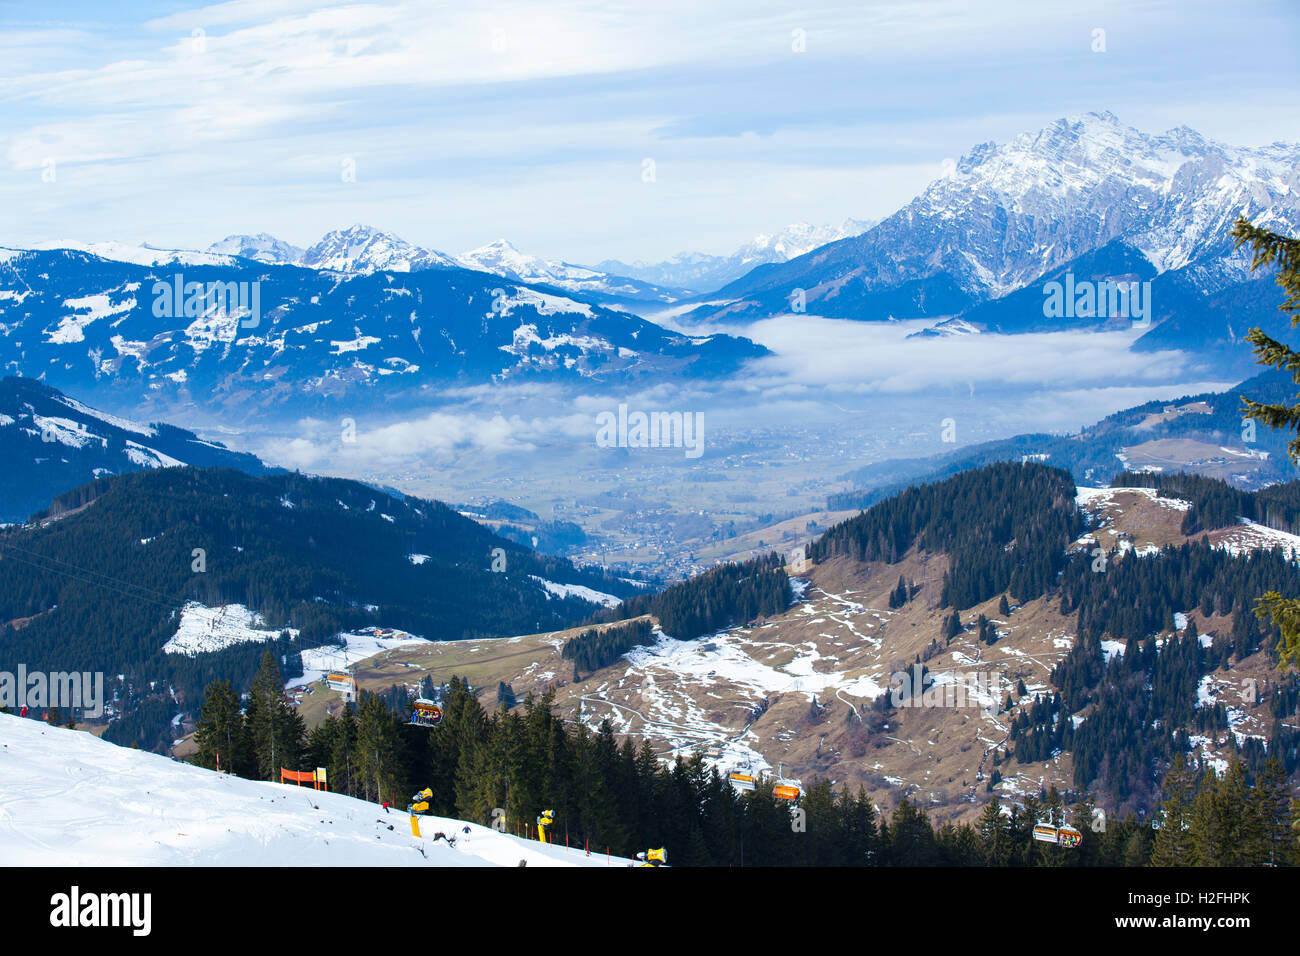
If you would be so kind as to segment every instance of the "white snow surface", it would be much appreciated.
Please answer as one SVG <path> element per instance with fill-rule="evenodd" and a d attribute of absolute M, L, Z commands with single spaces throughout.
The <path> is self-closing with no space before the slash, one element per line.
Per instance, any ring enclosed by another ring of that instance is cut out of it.
<path fill-rule="evenodd" d="M 345 670 L 358 662 L 388 650 L 406 645 L 428 643 L 425 639 L 405 632 L 395 631 L 392 637 L 380 637 L 370 633 L 343 633 L 337 636 L 346 643 L 343 647 L 331 645 L 305 649 L 301 652 L 304 675 L 286 682 L 286 687 L 304 686 L 323 679 L 325 673 Z"/>
<path fill-rule="evenodd" d="M 78 240 L 56 239 L 37 243 L 31 246 L 32 250 L 53 250 L 66 249 L 83 252 L 107 260 L 150 266 L 171 264 L 183 265 L 232 266 L 235 261 L 231 256 L 186 250 L 164 249 L 155 248 L 143 243 L 107 241 L 86 242 Z"/>
<path fill-rule="evenodd" d="M 1238 525 L 1227 532 L 1216 542 L 1216 547 L 1222 548 L 1234 556 L 1238 556 L 1261 550 L 1281 549 L 1286 558 L 1293 560 L 1300 555 L 1300 536 L 1259 524 L 1244 518 L 1240 518 Z"/>
<path fill-rule="evenodd" d="M 555 583 L 535 575 L 530 576 L 543 586 L 548 593 L 562 597 L 578 597 L 593 603 L 600 604 L 607 607 L 613 607 L 622 603 L 622 599 L 604 592 L 600 592 L 587 586 L 572 584 Z"/>
<path fill-rule="evenodd" d="M 199 768 L 155 754 L 115 746 L 92 735 L 0 713 L 0 858 L 7 866 L 518 866 L 522 859 L 529 866 L 627 866 L 630 860 L 525 840 L 478 825 L 441 817 L 418 817 L 421 837 L 413 836 L 407 814 L 343 795 L 234 777 Z M 440 832 L 456 837 L 455 847 L 433 837 Z"/>
<path fill-rule="evenodd" d="M 280 631 L 267 629 L 261 615 L 240 604 L 210 608 L 198 602 L 187 602 L 181 611 L 181 619 L 176 632 L 162 648 L 165 653 L 189 656 L 222 650 L 240 643 L 270 641 L 279 636 Z M 295 638 L 299 632 L 295 629 L 287 629 Z"/>
<path fill-rule="evenodd" d="M 1147 498 L 1155 503 L 1171 509 L 1183 512 L 1190 510 L 1192 506 L 1190 502 L 1180 499 L 1160 496 L 1156 489 L 1143 487 L 1104 487 L 1100 488 L 1076 487 L 1076 501 L 1079 507 L 1085 510 L 1093 510 L 1103 506 L 1115 507 L 1115 496 L 1120 494 L 1133 493 Z"/>

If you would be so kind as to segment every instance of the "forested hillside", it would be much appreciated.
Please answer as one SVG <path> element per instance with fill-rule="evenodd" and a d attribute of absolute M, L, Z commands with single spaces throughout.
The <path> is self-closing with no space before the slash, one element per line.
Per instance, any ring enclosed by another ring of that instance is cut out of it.
<path fill-rule="evenodd" d="M 485 529 L 438 502 L 396 498 L 354 481 L 285 474 L 254 477 L 232 470 L 174 468 L 100 480 L 57 498 L 51 512 L 62 517 L 0 531 L 0 642 L 5 658 L 42 670 L 103 670 L 138 688 L 160 680 L 173 685 L 180 700 L 192 702 L 208 680 L 224 676 L 243 688 L 264 648 L 254 643 L 190 657 L 162 652 L 189 604 L 215 609 L 237 604 L 261 616 L 267 637 L 282 636 L 276 650 L 291 662 L 300 648 L 330 641 L 338 632 L 370 625 L 400 628 L 431 639 L 508 635 L 568 626 L 590 615 L 594 605 L 580 598 L 549 593 L 538 580 L 584 585 L 606 593 L 625 594 L 638 589 L 612 576 L 577 569 L 566 560 L 538 555 Z"/>
<path fill-rule="evenodd" d="M 1066 547 L 1083 526 L 1074 502 L 1075 486 L 1068 472 L 1034 463 L 1022 464 L 998 463 L 931 484 L 913 487 L 828 530 L 809 548 L 809 556 L 819 562 L 840 554 L 862 561 L 898 562 L 910 548 L 949 553 L 952 564 L 940 598 L 943 605 L 964 609 L 1006 590 L 1021 601 L 1039 597 L 1053 586 L 1058 571 L 1064 566 Z"/>
<path fill-rule="evenodd" d="M 602 621 L 623 620 L 645 614 L 654 615 L 665 633 L 680 640 L 697 638 L 729 626 L 784 610 L 791 601 L 790 585 L 779 555 L 772 554 L 744 562 L 719 565 L 691 579 L 675 584 L 656 594 L 639 594 L 624 601 L 616 608 L 601 612 L 596 619 Z"/>
<path fill-rule="evenodd" d="M 1284 549 L 1235 550 L 1213 545 L 1203 532 L 1237 525 L 1243 516 L 1290 532 L 1295 526 L 1299 483 L 1291 482 L 1252 492 L 1196 474 L 1123 474 L 1115 486 L 1154 488 L 1159 496 L 1184 500 L 1180 544 L 1136 550 L 1125 537 L 1109 553 L 1096 550 L 1068 473 L 1045 465 L 996 463 L 893 495 L 827 531 L 809 550 L 818 563 L 839 555 L 867 562 L 899 563 L 914 549 L 949 559 L 936 606 L 955 609 L 943 621 L 939 639 L 950 641 L 966 624 L 957 612 L 1000 596 L 999 623 L 1017 622 L 1009 603 L 1045 598 L 1066 617 L 1073 648 L 1051 671 L 1051 688 L 1014 708 L 1008 697 L 1009 736 L 993 760 L 1041 765 L 1064 753 L 1073 759 L 1073 785 L 1127 812 L 1152 812 L 1161 800 L 1160 782 L 1177 757 L 1195 752 L 1194 738 L 1214 739 L 1242 762 L 1247 781 L 1254 782 L 1272 758 L 1285 778 L 1300 774 L 1300 736 L 1295 673 L 1282 673 L 1270 680 L 1249 679 L 1253 699 L 1270 708 L 1264 736 L 1237 733 L 1231 711 L 1214 696 L 1216 683 L 1236 684 L 1233 669 L 1261 655 L 1276 669 L 1279 631 L 1256 613 L 1256 603 L 1265 593 L 1300 594 L 1300 570 Z M 997 643 L 1000 629 L 982 613 L 972 624 L 982 644 Z M 901 607 L 911 593 L 902 577 L 889 595 L 890 607 Z"/>
<path fill-rule="evenodd" d="M 1225 706 L 1203 698 L 1201 687 L 1208 674 L 1231 671 L 1234 665 L 1262 650 L 1276 666 L 1277 630 L 1254 614 L 1255 601 L 1269 590 L 1300 593 L 1300 571 L 1276 549 L 1238 557 L 1198 540 L 1145 557 L 1110 561 L 1099 574 L 1090 555 L 1077 554 L 1062 576 L 1061 609 L 1077 611 L 1079 638 L 1069 656 L 1052 671 L 1051 680 L 1058 691 L 1013 725 L 1009 750 L 1022 763 L 1042 762 L 1058 749 L 1073 753 L 1076 786 L 1104 790 L 1117 804 L 1149 808 L 1155 804 L 1160 777 L 1176 756 L 1192 750 L 1190 738 L 1196 735 L 1220 737 L 1238 752 L 1252 774 L 1261 770 L 1267 757 L 1277 759 L 1287 776 L 1300 771 L 1300 731 L 1283 721 L 1298 714 L 1294 673 L 1279 675 L 1277 686 L 1260 686 L 1256 693 L 1272 707 L 1273 724 L 1268 741 L 1234 735 Z M 1179 633 L 1174 616 L 1190 612 L 1231 621 L 1231 627 L 1202 635 L 1192 621 Z M 1103 654 L 1102 641 L 1118 642 L 1110 654 Z"/>

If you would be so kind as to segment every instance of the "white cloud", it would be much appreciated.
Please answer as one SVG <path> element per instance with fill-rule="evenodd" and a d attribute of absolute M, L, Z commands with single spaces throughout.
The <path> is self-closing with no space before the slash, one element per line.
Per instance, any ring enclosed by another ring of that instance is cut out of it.
<path fill-rule="evenodd" d="M 0 34 L 0 150 L 16 174 L 0 184 L 0 205 L 12 212 L 7 242 L 32 242 L 59 233 L 96 241 L 129 232 L 169 246 L 195 246 L 237 231 L 268 231 L 302 244 L 347 221 L 372 221 L 431 248 L 466 249 L 503 234 L 531 252 L 576 261 L 665 257 L 688 248 L 727 254 L 755 234 L 792 222 L 881 217 L 912 198 L 938 162 L 982 140 L 1007 137 L 1069 113 L 1106 107 L 1155 129 L 1203 119 L 1248 139 L 1277 139 L 1295 131 L 1286 119 L 1232 106 L 1281 89 L 1266 48 L 1249 65 L 1224 63 L 1210 82 L 1188 85 L 1210 53 L 1273 21 L 1267 8 L 1225 20 L 1211 7 L 1193 7 L 1174 21 L 1163 3 L 1098 2 L 1085 11 L 1021 0 L 992 5 L 940 0 L 862 4 L 668 0 L 650 5 L 601 0 L 336 3 L 239 0 L 181 10 L 151 21 L 61 24 L 30 0 L 26 19 Z M 1099 59 L 1087 52 L 1090 30 L 1104 22 L 1114 51 Z M 338 174 L 343 156 L 358 161 L 358 181 L 345 190 Z M 659 164 L 656 184 L 641 183 L 640 162 L 648 155 Z M 40 181 L 46 160 L 58 162 L 58 185 Z M 807 32 L 807 53 L 791 51 L 791 30 Z M 1278 44 L 1285 30 L 1260 33 Z"/>

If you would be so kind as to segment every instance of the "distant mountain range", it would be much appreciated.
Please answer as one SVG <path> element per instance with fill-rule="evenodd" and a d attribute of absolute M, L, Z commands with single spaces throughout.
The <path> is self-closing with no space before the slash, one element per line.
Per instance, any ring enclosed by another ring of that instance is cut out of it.
<path fill-rule="evenodd" d="M 668 288 L 621 274 L 611 274 L 613 270 L 590 269 L 555 260 L 548 260 L 522 253 L 502 238 L 457 257 L 463 267 L 501 276 L 508 279 L 554 287 L 589 300 L 606 304 L 629 304 L 646 302 L 673 303 L 685 297 L 687 293 L 675 288 Z"/>
<path fill-rule="evenodd" d="M 830 496 L 828 509 L 864 508 L 909 485 L 946 478 L 967 470 L 1002 461 L 1038 461 L 1069 471 L 1080 485 L 1107 485 L 1123 471 L 1148 472 L 1156 475 L 1189 472 L 1221 480 L 1248 491 L 1299 478 L 1300 473 L 1287 456 L 1288 435 L 1257 422 L 1250 424 L 1241 416 L 1242 396 L 1261 402 L 1292 404 L 1296 387 L 1289 374 L 1269 369 L 1227 391 L 1189 395 L 1170 401 L 1151 401 L 1112 414 L 1075 434 L 1029 433 L 966 446 L 938 455 L 878 462 L 841 476 L 855 489 Z"/>
<path fill-rule="evenodd" d="M 241 415 L 272 408 L 281 413 L 308 412 L 362 399 L 369 404 L 425 400 L 434 386 L 520 381 L 582 381 L 592 388 L 635 381 L 704 378 L 726 375 L 767 350 L 746 339 L 727 335 L 685 336 L 631 315 L 579 300 L 552 287 L 526 284 L 460 266 L 399 270 L 405 248 L 373 236 L 362 249 L 341 238 L 306 254 L 351 269 L 343 271 L 276 265 L 220 253 L 188 253 L 167 264 L 139 263 L 137 251 L 112 260 L 77 250 L 0 250 L 0 371 L 40 380 L 109 407 L 138 407 L 143 397 L 164 403 L 201 401 Z M 395 271 L 361 268 L 377 260 Z"/>
<path fill-rule="evenodd" d="M 1243 337 L 1252 325 L 1288 335 L 1270 273 L 1250 274 L 1248 249 L 1233 250 L 1228 230 L 1239 215 L 1283 233 L 1300 233 L 1300 145 L 1237 147 L 1215 143 L 1184 127 L 1154 136 L 1126 126 L 1110 113 L 1092 113 L 996 144 L 977 145 L 905 207 L 877 224 L 848 219 L 838 227 L 792 226 L 725 257 L 685 253 L 664 264 L 603 262 L 595 269 L 527 255 L 502 239 L 459 256 L 422 248 L 367 225 L 335 230 L 305 250 L 265 234 L 229 237 L 201 252 L 112 243 L 51 244 L 35 250 L 0 249 L 0 367 L 88 397 L 116 388 L 187 401 L 197 393 L 223 405 L 311 410 L 339 399 L 417 397 L 434 384 L 498 382 L 523 377 L 600 381 L 728 375 L 767 350 L 739 336 L 750 321 L 794 311 L 858 320 L 933 319 L 922 335 L 1008 334 L 1138 327 L 1135 351 L 1181 350 L 1199 354 L 1220 373 L 1245 376 L 1252 360 Z M 175 317 L 159 314 L 158 283 L 173 282 L 183 269 L 185 281 L 252 283 L 260 290 L 258 325 L 245 313 L 215 310 Z M 737 336 L 677 334 L 625 312 L 647 303 L 695 306 L 681 321 L 736 324 Z M 1119 310 L 1098 305 L 1052 311 L 1046 293 L 1109 282 L 1129 284 L 1138 295 Z"/>
<path fill-rule="evenodd" d="M 664 286 L 690 290 L 698 294 L 712 292 L 745 275 L 758 266 L 789 261 L 830 243 L 866 232 L 875 222 L 850 219 L 837 226 L 815 226 L 804 222 L 790 225 L 776 233 L 760 235 L 729 256 L 720 256 L 697 252 L 682 252 L 670 259 L 656 263 L 646 263 L 639 260 L 631 264 L 611 259 L 597 264 L 596 269 L 631 277 Z"/>
<path fill-rule="evenodd" d="M 217 443 L 201 439 L 192 433 L 163 423 L 144 425 L 90 408 L 52 388 L 30 379 L 7 377 L 0 380 L 0 455 L 6 463 L 0 474 L 0 523 L 23 521 L 36 512 L 49 507 L 53 495 L 102 477 L 149 469 L 188 465 L 234 468 L 256 476 L 272 471 L 254 456 L 232 451 Z"/>
<path fill-rule="evenodd" d="M 292 265 L 347 273 L 412 272 L 437 268 L 465 268 L 528 283 L 548 285 L 602 304 L 671 303 L 714 290 L 763 264 L 786 261 L 825 244 L 866 231 L 873 223 L 849 219 L 839 226 L 790 225 L 776 233 L 760 235 L 727 257 L 687 251 L 665 262 L 626 264 L 610 259 L 592 268 L 524 253 L 507 240 L 499 239 L 459 255 L 419 247 L 389 232 L 362 223 L 330 232 L 305 249 L 265 233 L 228 236 L 201 251 L 160 249 L 148 245 L 108 242 L 55 241 L 38 244 L 41 250 L 74 249 L 112 260 L 149 265 L 174 261 L 221 266 L 237 256 L 270 265 Z"/>
<path fill-rule="evenodd" d="M 522 253 L 508 241 L 502 238 L 458 256 L 418 247 L 390 233 L 358 223 L 346 229 L 331 231 L 305 250 L 263 233 L 255 235 L 233 235 L 209 246 L 206 253 L 239 256 L 268 264 L 290 265 L 355 274 L 381 271 L 406 273 L 438 268 L 469 269 L 516 281 L 548 286 L 596 303 L 609 304 L 652 302 L 670 305 L 689 294 L 678 288 L 664 288 L 646 281 Z"/>
<path fill-rule="evenodd" d="M 1017 332 L 1102 327 L 1107 317 L 1091 315 L 1048 316 L 1044 307 L 1046 282 L 1069 274 L 1085 283 L 1106 280 L 1151 282 L 1151 339 L 1138 348 L 1238 345 L 1246 328 L 1276 314 L 1279 297 L 1259 291 L 1271 285 L 1271 276 L 1250 276 L 1248 250 L 1233 250 L 1229 229 L 1238 215 L 1284 234 L 1300 232 L 1300 145 L 1279 143 L 1255 149 L 1218 144 L 1185 127 L 1154 136 L 1126 126 L 1110 113 L 1091 113 L 1074 120 L 1060 120 L 1001 146 L 990 142 L 975 147 L 909 204 L 859 236 L 842 239 L 780 264 L 761 267 L 722 288 L 691 315 L 703 319 L 742 322 L 793 311 L 864 320 L 934 318 L 936 333 Z"/>
<path fill-rule="evenodd" d="M 241 256 L 270 264 L 295 265 L 346 272 L 396 271 L 408 272 L 437 267 L 467 268 L 518 281 L 547 285 L 605 304 L 656 302 L 670 304 L 697 294 L 710 292 L 764 264 L 785 261 L 842 238 L 860 234 L 873 223 L 851 219 L 838 226 L 791 225 L 774 234 L 760 235 L 728 257 L 686 251 L 665 262 L 649 264 L 639 261 L 629 264 L 609 259 L 591 268 L 523 253 L 503 238 L 457 256 L 421 248 L 382 230 L 359 224 L 329 233 L 305 250 L 265 234 L 231 236 L 208 247 L 207 253 Z"/>

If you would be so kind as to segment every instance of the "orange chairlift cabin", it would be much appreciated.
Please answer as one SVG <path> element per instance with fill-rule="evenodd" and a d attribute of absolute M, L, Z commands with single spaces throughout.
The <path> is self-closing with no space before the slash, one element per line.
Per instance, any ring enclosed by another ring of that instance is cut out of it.
<path fill-rule="evenodd" d="M 801 795 L 800 781 L 783 776 L 783 762 L 778 767 L 778 774 L 773 791 L 773 795 L 776 799 L 792 803 L 796 802 Z"/>
<path fill-rule="evenodd" d="M 441 722 L 443 715 L 442 709 L 432 701 L 420 697 L 413 703 L 410 723 L 417 726 L 432 727 L 436 726 Z"/>
<path fill-rule="evenodd" d="M 757 782 L 754 776 L 747 773 L 734 772 L 729 775 L 728 779 L 730 783 L 735 789 L 743 791 L 751 791 L 755 790 L 757 786 Z"/>
<path fill-rule="evenodd" d="M 1064 810 L 1062 810 L 1062 823 L 1059 827 L 1055 826 L 1049 817 L 1049 822 L 1036 824 L 1033 830 L 1033 839 L 1037 841 L 1055 844 L 1067 848 L 1076 848 L 1082 843 L 1082 832 L 1073 826 L 1067 825 L 1064 821 Z"/>

